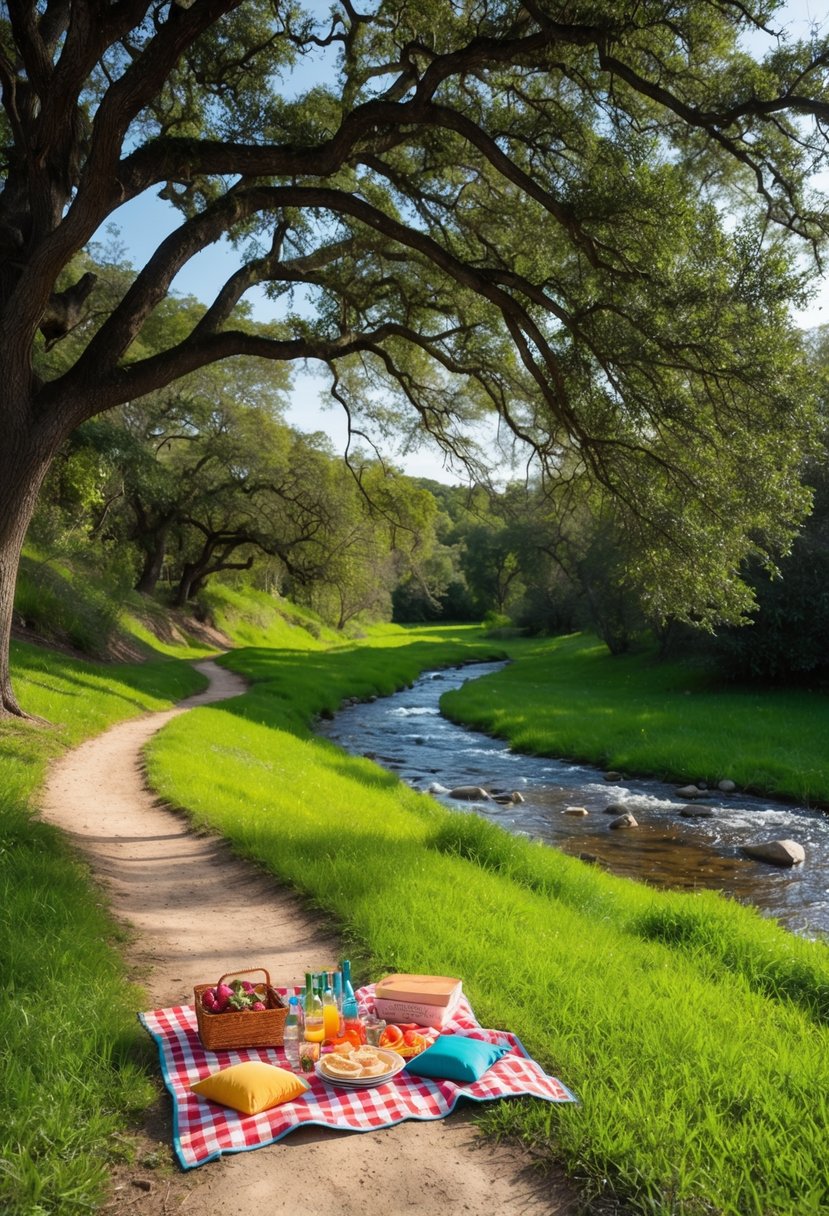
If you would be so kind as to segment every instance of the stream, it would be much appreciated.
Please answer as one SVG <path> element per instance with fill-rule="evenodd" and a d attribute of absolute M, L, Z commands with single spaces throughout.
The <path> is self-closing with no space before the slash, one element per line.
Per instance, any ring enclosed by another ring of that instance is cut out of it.
<path fill-rule="evenodd" d="M 457 725 L 440 715 L 439 698 L 448 690 L 501 669 L 504 664 L 496 661 L 423 673 L 411 688 L 371 702 L 348 705 L 316 731 L 353 754 L 367 755 L 413 787 L 431 793 L 453 809 L 475 812 L 516 834 L 543 841 L 573 855 L 588 854 L 612 873 L 660 886 L 688 890 L 712 888 L 754 907 L 799 935 L 829 938 L 829 813 L 765 798 L 712 790 L 703 803 L 716 811 L 712 818 L 684 819 L 678 813 L 689 800 L 676 795 L 676 785 L 636 778 L 607 781 L 602 770 L 583 765 L 514 753 L 504 742 Z M 742 845 L 778 838 L 796 840 L 806 851 L 806 863 L 787 870 L 741 855 Z M 492 793 L 518 791 L 525 801 L 506 805 L 482 800 L 469 802 L 448 798 L 448 789 L 467 785 L 480 786 Z M 625 803 L 639 827 L 610 830 L 613 815 L 603 813 L 610 803 Z M 586 807 L 588 815 L 576 818 L 564 812 L 569 807 Z"/>

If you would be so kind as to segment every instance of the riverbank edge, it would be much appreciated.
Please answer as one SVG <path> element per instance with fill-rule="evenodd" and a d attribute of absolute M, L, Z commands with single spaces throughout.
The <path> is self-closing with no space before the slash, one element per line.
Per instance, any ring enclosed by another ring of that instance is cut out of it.
<path fill-rule="evenodd" d="M 676 787 L 695 784 L 694 780 L 675 773 L 628 769 L 612 769 L 599 765 L 594 755 L 577 753 L 565 755 L 549 751 L 529 753 L 515 750 L 513 754 L 531 756 L 538 759 L 546 759 L 565 764 L 572 764 L 589 768 L 604 779 L 607 772 L 618 772 L 622 781 L 654 781 Z M 829 800 L 813 799 L 809 801 L 781 791 L 775 791 L 763 786 L 740 785 L 732 792 L 760 799 L 766 798 L 790 806 L 802 806 L 808 810 L 818 810 L 829 815 Z M 441 713 L 454 724 L 489 738 L 509 744 L 512 752 L 511 739 L 507 734 L 485 729 L 476 722 L 441 708 Z M 701 805 L 717 798 L 724 793 L 715 787 L 693 799 Z"/>
<path fill-rule="evenodd" d="M 611 751 L 620 735 L 637 736 L 640 729 L 635 715 L 642 713 L 640 701 L 647 693 L 647 678 L 654 673 L 655 697 L 668 699 L 664 686 L 664 672 L 672 671 L 680 689 L 687 671 L 697 677 L 692 665 L 677 663 L 672 665 L 652 664 L 649 654 L 625 656 L 626 664 L 606 654 L 601 670 L 604 691 L 613 690 L 614 708 L 630 715 L 630 727 L 617 727 L 614 735 L 601 734 L 593 717 L 594 746 L 558 747 L 555 729 L 570 729 L 578 714 L 599 704 L 606 711 L 607 703 L 590 703 L 589 682 L 573 660 L 580 650 L 593 659 L 597 641 L 588 635 L 570 635 L 532 644 L 528 655 L 508 642 L 509 658 L 502 671 L 445 693 L 440 702 L 441 713 L 452 722 L 508 744 L 515 753 L 593 767 L 600 774 L 615 770 L 632 779 L 654 780 L 677 787 L 708 781 L 708 798 L 718 797 L 717 782 L 726 778 L 734 780 L 739 793 L 829 813 L 829 780 L 823 740 L 829 736 L 829 697 L 789 690 L 723 687 L 712 680 L 709 688 L 694 688 L 695 712 L 704 701 L 710 735 L 707 747 L 715 753 L 720 743 L 716 724 L 724 719 L 715 713 L 723 701 L 746 706 L 745 722 L 750 721 L 750 710 L 762 697 L 764 710 L 779 737 L 778 750 L 789 737 L 793 755 L 804 747 L 804 736 L 790 729 L 791 705 L 800 698 L 810 719 L 819 712 L 826 727 L 814 731 L 815 743 L 812 751 L 800 755 L 811 772 L 820 772 L 822 788 L 814 793 L 798 791 L 772 781 L 740 780 L 734 774 L 739 765 L 723 761 L 718 772 L 705 771 L 705 756 L 696 764 L 626 763 Z M 688 693 L 673 692 L 675 712 L 671 721 L 660 721 L 660 746 L 670 747 L 672 731 L 678 738 L 687 732 Z M 759 747 L 748 731 L 743 740 L 730 721 L 731 750 L 736 753 Z M 553 695 L 556 699 L 556 726 L 546 729 L 543 716 Z M 626 683 L 633 668 L 637 673 L 637 694 L 626 703 Z M 527 717 L 535 717 L 533 747 L 522 746 L 521 739 L 527 732 Z M 556 667 L 556 686 L 540 681 L 544 663 Z M 530 667 L 533 679 L 521 682 L 518 697 L 511 686 Z M 791 764 L 788 769 L 790 785 L 796 785 L 800 768 Z M 781 702 L 778 718 L 774 718 L 775 700 Z M 757 755 L 758 767 L 764 756 Z"/>

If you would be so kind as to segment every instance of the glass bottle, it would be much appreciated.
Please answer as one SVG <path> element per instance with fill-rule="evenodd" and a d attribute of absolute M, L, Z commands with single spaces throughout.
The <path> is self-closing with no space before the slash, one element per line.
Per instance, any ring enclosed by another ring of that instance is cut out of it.
<path fill-rule="evenodd" d="M 354 1046 L 359 1046 L 365 1042 L 365 1035 L 356 998 L 352 996 L 344 999 L 343 1004 L 343 1035 L 352 1042 Z"/>
<path fill-rule="evenodd" d="M 324 1037 L 323 1004 L 315 988 L 313 973 L 306 973 L 306 984 L 304 1000 L 304 1040 L 310 1042 L 321 1042 Z"/>
<path fill-rule="evenodd" d="M 327 973 L 325 977 L 325 985 L 322 997 L 322 1004 L 324 1035 L 324 1039 L 335 1039 L 339 1037 L 341 1028 L 340 1011 L 337 1006 L 333 990 L 333 974 Z"/>
<path fill-rule="evenodd" d="M 351 965 L 349 960 L 343 960 L 340 965 L 342 975 L 343 997 L 343 1002 L 355 996 L 351 978 Z"/>
<path fill-rule="evenodd" d="M 299 1000 L 297 996 L 292 996 L 288 1003 L 288 1012 L 285 1019 L 283 1030 L 283 1048 L 289 1067 L 295 1071 L 299 1071 L 300 1063 L 300 1049 L 302 1038 L 302 1033 Z"/>

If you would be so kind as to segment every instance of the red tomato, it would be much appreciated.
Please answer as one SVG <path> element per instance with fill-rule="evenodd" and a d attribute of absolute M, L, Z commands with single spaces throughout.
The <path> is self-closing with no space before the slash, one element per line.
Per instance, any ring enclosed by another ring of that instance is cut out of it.
<path fill-rule="evenodd" d="M 411 1027 L 404 1030 L 403 1036 L 405 1044 L 410 1047 L 415 1045 L 421 1037 L 417 1029 Z"/>
<path fill-rule="evenodd" d="M 403 1043 L 404 1037 L 403 1032 L 398 1025 L 388 1024 L 383 1032 L 380 1041 L 380 1045 L 386 1047 L 393 1048 Z"/>

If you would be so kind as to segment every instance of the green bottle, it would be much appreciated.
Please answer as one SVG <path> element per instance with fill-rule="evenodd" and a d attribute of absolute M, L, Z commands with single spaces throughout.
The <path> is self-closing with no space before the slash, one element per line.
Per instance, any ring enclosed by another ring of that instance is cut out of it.
<path fill-rule="evenodd" d="M 313 973 L 306 973 L 306 985 L 304 999 L 304 1040 L 310 1042 L 322 1042 L 324 1035 L 323 1006 L 322 1001 L 315 988 Z"/>

